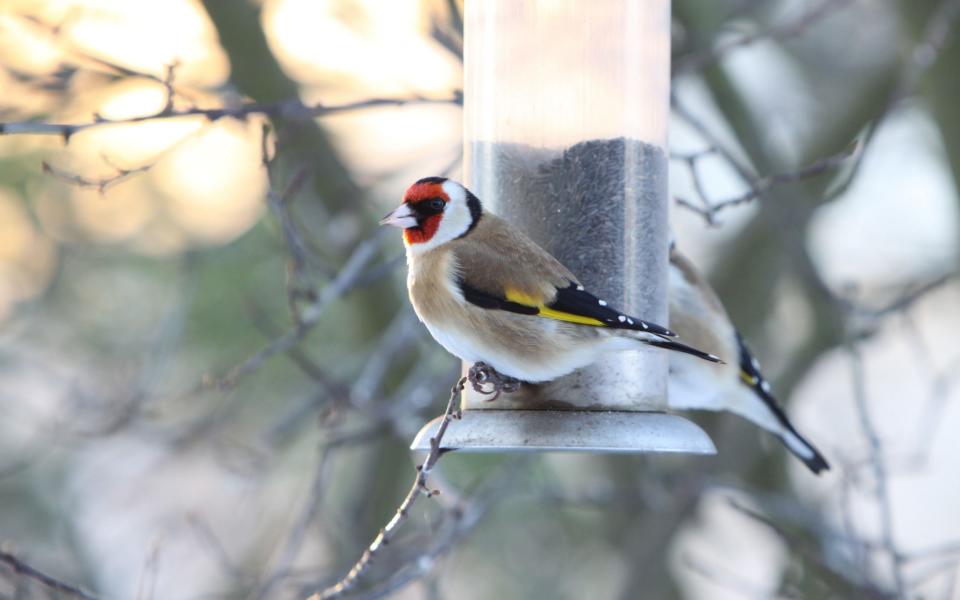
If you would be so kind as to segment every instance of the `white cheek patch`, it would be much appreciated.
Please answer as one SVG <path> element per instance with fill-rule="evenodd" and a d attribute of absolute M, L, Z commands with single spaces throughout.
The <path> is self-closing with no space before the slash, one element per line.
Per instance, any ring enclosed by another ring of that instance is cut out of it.
<path fill-rule="evenodd" d="M 447 205 L 437 233 L 447 238 L 446 241 L 454 239 L 464 234 L 470 227 L 472 219 L 469 209 L 464 202 L 456 202 L 452 200 Z"/>

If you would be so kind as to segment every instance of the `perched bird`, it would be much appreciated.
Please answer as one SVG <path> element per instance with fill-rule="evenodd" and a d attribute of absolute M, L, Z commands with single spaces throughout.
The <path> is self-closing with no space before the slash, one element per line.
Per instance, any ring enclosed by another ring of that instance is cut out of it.
<path fill-rule="evenodd" d="M 716 354 L 728 362 L 720 364 L 709 364 L 698 361 L 670 360 L 668 385 L 670 409 L 724 410 L 736 413 L 776 435 L 815 474 L 830 467 L 818 450 L 798 433 L 772 395 L 769 384 L 761 373 L 758 361 L 752 356 L 714 291 L 688 260 L 675 247 L 671 247 L 669 275 L 669 321 L 671 329 L 688 342 Z"/>
<path fill-rule="evenodd" d="M 414 310 L 436 340 L 452 354 L 469 363 L 485 363 L 503 375 L 531 383 L 550 381 L 594 362 L 606 352 L 638 349 L 645 344 L 692 355 L 714 363 L 720 359 L 671 338 L 676 336 L 666 328 L 620 312 L 586 290 L 566 267 L 518 230 L 494 214 L 484 212 L 479 199 L 459 183 L 439 177 L 428 177 L 415 182 L 405 193 L 403 203 L 380 222 L 402 228 L 408 266 L 408 291 Z"/>

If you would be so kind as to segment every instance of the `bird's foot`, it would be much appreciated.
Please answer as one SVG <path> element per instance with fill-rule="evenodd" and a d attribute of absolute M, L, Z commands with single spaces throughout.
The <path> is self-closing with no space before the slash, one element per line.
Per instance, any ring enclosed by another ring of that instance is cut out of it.
<path fill-rule="evenodd" d="M 501 374 L 492 367 L 483 362 L 478 362 L 469 368 L 467 377 L 473 388 L 478 393 L 491 396 L 485 400 L 489 402 L 496 400 L 503 393 L 514 393 L 520 389 L 522 382 L 518 379 Z"/>

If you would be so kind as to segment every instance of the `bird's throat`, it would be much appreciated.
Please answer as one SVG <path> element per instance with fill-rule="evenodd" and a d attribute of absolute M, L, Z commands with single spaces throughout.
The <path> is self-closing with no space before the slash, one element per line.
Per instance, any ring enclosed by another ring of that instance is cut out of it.
<path fill-rule="evenodd" d="M 422 220 L 419 226 L 408 228 L 403 230 L 404 239 L 408 245 L 411 245 L 424 243 L 432 239 L 439 227 L 441 219 L 441 215 L 435 215 Z"/>

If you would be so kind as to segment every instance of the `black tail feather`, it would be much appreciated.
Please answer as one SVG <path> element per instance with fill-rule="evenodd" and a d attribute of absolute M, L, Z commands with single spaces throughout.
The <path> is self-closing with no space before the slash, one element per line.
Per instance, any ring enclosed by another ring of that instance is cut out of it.
<path fill-rule="evenodd" d="M 817 449 L 804 439 L 804 440 L 815 455 L 811 458 L 807 458 L 794 454 L 815 474 L 820 474 L 821 471 L 825 471 L 830 469 L 830 465 Z"/>
<path fill-rule="evenodd" d="M 812 457 L 804 457 L 791 447 L 787 440 L 781 437 L 783 444 L 814 473 L 817 474 L 830 468 L 829 464 L 816 448 L 808 440 L 798 433 L 777 401 L 770 392 L 770 386 L 761 374 L 759 364 L 750 352 L 741 336 L 737 333 L 737 339 L 740 355 L 740 367 L 743 383 L 749 387 L 754 394 L 760 398 L 773 414 L 783 428 L 785 430 L 795 437 L 808 449 L 813 453 Z"/>

